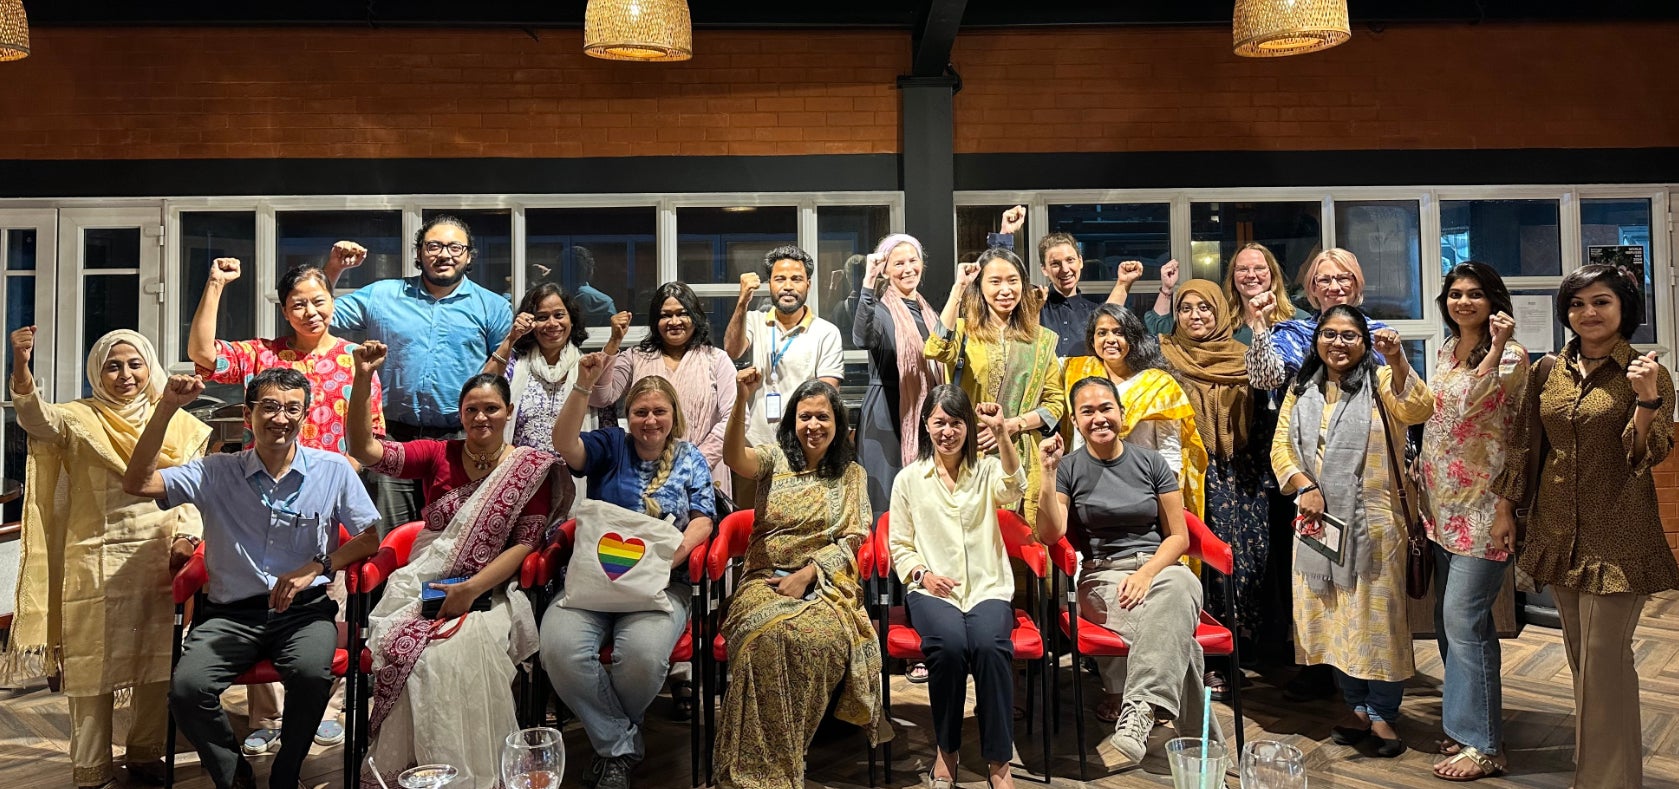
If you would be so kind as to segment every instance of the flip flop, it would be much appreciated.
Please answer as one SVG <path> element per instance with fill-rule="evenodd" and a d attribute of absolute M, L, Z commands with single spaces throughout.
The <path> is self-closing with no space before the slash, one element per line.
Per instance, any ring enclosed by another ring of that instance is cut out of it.
<path fill-rule="evenodd" d="M 1096 710 L 1095 716 L 1100 722 L 1112 724 L 1118 721 L 1123 702 L 1111 702 L 1105 699 L 1098 703 Z"/>
<path fill-rule="evenodd" d="M 1433 773 L 1436 778 L 1451 782 L 1470 782 L 1500 775 L 1505 771 L 1505 767 L 1500 765 L 1474 747 L 1463 746 L 1456 754 L 1434 766 Z M 1466 759 L 1473 763 L 1482 771 L 1480 775 L 1464 776 L 1448 776 L 1440 773 L 1441 768 L 1453 765 L 1460 761 Z"/>
<path fill-rule="evenodd" d="M 929 677 L 928 671 L 925 663 L 919 662 L 911 664 L 905 668 L 904 673 L 907 680 L 914 684 L 922 684 L 927 682 Z"/>

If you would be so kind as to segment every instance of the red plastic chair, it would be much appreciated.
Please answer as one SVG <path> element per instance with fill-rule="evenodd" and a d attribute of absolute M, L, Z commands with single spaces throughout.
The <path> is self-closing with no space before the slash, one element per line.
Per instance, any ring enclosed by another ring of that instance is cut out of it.
<path fill-rule="evenodd" d="M 707 735 L 706 760 L 706 778 L 708 784 L 714 783 L 711 756 L 716 734 L 715 711 L 727 685 L 728 644 L 720 629 L 722 618 L 726 613 L 726 604 L 734 592 L 734 578 L 730 570 L 738 566 L 749 545 L 755 518 L 754 510 L 740 510 L 725 517 L 713 537 L 706 563 L 708 586 L 718 597 L 707 602 L 711 614 L 706 621 L 706 630 L 710 633 L 711 653 L 706 666 L 706 699 L 705 722 Z M 869 606 L 874 597 L 875 556 L 874 535 L 870 533 L 859 546 L 857 560 L 864 605 Z M 876 786 L 876 745 L 869 748 L 869 787 Z"/>
<path fill-rule="evenodd" d="M 709 540 L 693 548 L 686 566 L 693 589 L 690 605 L 690 617 L 670 656 L 671 663 L 698 661 L 701 665 L 695 672 L 696 681 L 691 682 L 687 700 L 691 710 L 695 710 L 690 722 L 691 772 L 691 786 L 699 787 L 702 755 L 702 724 L 697 711 L 704 677 L 705 650 L 695 648 L 695 633 L 704 631 L 697 623 L 703 622 L 705 605 L 704 587 L 706 562 L 710 544 Z M 561 571 L 569 561 L 575 544 L 576 520 L 570 519 L 561 524 L 544 550 L 540 552 L 533 587 L 544 590 L 538 612 L 539 620 L 554 596 Z M 550 685 L 539 659 L 535 664 L 526 714 L 533 720 L 539 720 L 546 708 Z M 611 663 L 613 647 L 603 644 L 600 654 L 601 663 Z"/>
<path fill-rule="evenodd" d="M 186 604 L 196 599 L 195 610 L 202 611 L 203 600 L 201 594 L 209 579 L 204 557 L 204 546 L 200 544 L 190 559 L 172 578 L 172 595 L 175 606 L 171 662 L 172 672 L 182 655 L 186 630 Z M 355 673 L 349 656 L 358 648 L 357 633 L 364 628 L 366 610 L 360 604 L 357 583 L 361 562 L 342 568 L 346 581 L 345 627 L 340 630 L 340 646 L 334 650 L 331 666 L 334 677 L 349 678 Z M 271 661 L 265 658 L 235 677 L 234 685 L 280 683 L 281 677 Z M 166 786 L 173 786 L 177 736 L 177 726 L 171 710 L 167 716 Z M 356 710 L 360 700 L 353 682 L 347 682 L 345 705 L 352 714 L 346 715 L 345 743 L 351 743 L 356 730 Z M 356 756 L 353 748 L 344 748 L 344 768 L 347 781 L 356 771 Z M 352 538 L 347 529 L 339 525 L 339 544 L 348 543 Z"/>
<path fill-rule="evenodd" d="M 1081 780 L 1088 780 L 1085 741 L 1082 671 L 1078 668 L 1082 657 L 1124 657 L 1129 655 L 1129 644 L 1114 631 L 1084 619 L 1078 613 L 1078 596 L 1074 585 L 1079 563 L 1075 550 L 1067 539 L 1063 538 L 1049 549 L 1056 571 L 1056 586 L 1065 581 L 1067 607 L 1058 612 L 1061 629 L 1072 649 L 1074 685 L 1074 704 Z M 1190 545 L 1186 555 L 1228 577 L 1234 568 L 1231 547 L 1210 531 L 1201 519 L 1185 510 L 1185 523 L 1188 528 Z M 1195 638 L 1206 656 L 1229 656 L 1233 665 L 1239 665 L 1239 654 L 1233 631 L 1203 610 L 1195 632 Z M 1240 676 L 1235 676 L 1231 684 L 1238 754 L 1244 745 L 1243 719 L 1240 697 Z M 1226 610 L 1234 612 L 1233 583 L 1225 583 Z M 1204 714 L 1212 715 L 1216 712 L 1209 708 Z"/>
<path fill-rule="evenodd" d="M 1023 562 L 1040 584 L 1029 595 L 1032 611 L 1014 609 L 1015 625 L 1010 636 L 1016 659 L 1027 661 L 1027 685 L 1028 733 L 1033 722 L 1030 713 L 1037 691 L 1042 691 L 1045 703 L 1039 714 L 1046 717 L 1049 688 L 1048 654 L 1040 625 L 1047 617 L 1047 600 L 1042 585 L 1049 571 L 1045 547 L 1037 543 L 1032 528 L 1015 512 L 998 509 L 997 515 L 1008 557 Z M 907 605 L 890 605 L 892 592 L 882 593 L 880 619 L 883 625 L 882 648 L 884 656 L 910 662 L 922 662 L 921 638 L 909 621 Z M 897 589 L 900 599 L 904 593 L 890 556 L 890 512 L 880 515 L 875 531 L 877 574 L 890 589 Z M 1052 781 L 1052 743 L 1047 718 L 1041 728 L 1045 782 Z M 890 719 L 890 679 L 883 661 L 882 694 L 885 713 Z M 892 742 L 885 744 L 886 781 L 892 782 Z"/>

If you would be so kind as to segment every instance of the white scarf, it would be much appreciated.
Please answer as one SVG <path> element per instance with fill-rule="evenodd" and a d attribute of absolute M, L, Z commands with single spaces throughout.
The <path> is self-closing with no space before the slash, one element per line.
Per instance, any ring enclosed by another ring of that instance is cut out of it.
<path fill-rule="evenodd" d="M 572 374 L 581 355 L 577 347 L 567 341 L 555 363 L 549 364 L 539 348 L 533 348 L 530 354 L 512 358 L 512 375 L 510 382 L 512 413 L 504 429 L 504 440 L 509 443 L 514 442 L 516 426 L 519 422 L 521 404 L 526 390 L 534 377 L 550 384 L 559 383 Z M 569 384 L 560 391 L 560 401 L 563 402 L 569 388 Z"/>

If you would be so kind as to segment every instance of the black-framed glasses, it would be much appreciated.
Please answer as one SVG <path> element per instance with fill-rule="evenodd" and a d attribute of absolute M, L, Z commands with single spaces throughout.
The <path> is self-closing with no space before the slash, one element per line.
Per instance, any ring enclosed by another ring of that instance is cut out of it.
<path fill-rule="evenodd" d="M 460 257 L 472 249 L 468 245 L 456 242 L 447 243 L 436 241 L 427 241 L 421 247 L 426 254 L 438 255 L 446 251 L 452 257 Z"/>
<path fill-rule="evenodd" d="M 1338 331 L 1331 329 L 1325 329 L 1318 332 L 1318 337 L 1323 341 L 1329 343 L 1338 343 L 1344 345 L 1354 345 L 1362 341 L 1362 335 L 1354 331 Z"/>
<path fill-rule="evenodd" d="M 266 416 L 271 418 L 283 413 L 290 418 L 295 419 L 300 418 L 305 410 L 301 404 L 285 404 L 270 398 L 255 402 L 247 402 L 248 406 Z"/>

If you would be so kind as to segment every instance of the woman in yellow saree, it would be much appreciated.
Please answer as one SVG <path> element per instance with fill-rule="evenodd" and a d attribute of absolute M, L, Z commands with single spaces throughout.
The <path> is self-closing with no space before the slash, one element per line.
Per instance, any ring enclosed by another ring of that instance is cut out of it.
<path fill-rule="evenodd" d="M 736 474 L 759 480 L 760 492 L 741 582 L 732 598 L 722 630 L 728 644 L 730 677 L 714 752 L 720 785 L 752 789 L 798 789 L 804 786 L 804 756 L 836 688 L 841 688 L 835 716 L 862 727 L 871 745 L 890 737 L 890 726 L 882 719 L 880 699 L 881 653 L 863 604 L 857 551 L 870 532 L 866 473 L 855 461 L 846 411 L 835 388 L 820 380 L 806 381 L 792 395 L 777 432 L 778 443 L 747 447 L 743 414 L 761 379 L 758 369 L 739 372 L 734 410 L 725 434 L 723 459 Z"/>
<path fill-rule="evenodd" d="M 1039 439 L 1057 429 L 1068 409 L 1056 351 L 1057 334 L 1039 325 L 1037 318 L 1043 298 L 1030 286 L 1024 262 L 1009 249 L 992 248 L 981 254 L 977 262 L 960 264 L 947 302 L 925 344 L 924 355 L 947 365 L 948 380 L 961 387 L 973 403 L 994 402 L 1004 407 L 1006 438 L 1014 443 L 1029 476 L 1022 511 L 1027 522 L 1035 524 L 1041 471 L 1035 460 Z M 998 438 L 981 426 L 977 446 L 982 453 L 995 454 Z"/>
<path fill-rule="evenodd" d="M 1179 382 L 1169 373 L 1156 336 L 1148 334 L 1141 321 L 1121 304 L 1107 303 L 1098 307 L 1087 329 L 1087 341 L 1097 355 L 1070 358 L 1066 363 L 1064 392 L 1084 377 L 1106 378 L 1114 382 L 1120 394 L 1124 422 L 1121 429 L 1121 440 L 1158 451 L 1178 475 L 1186 509 L 1204 517 L 1205 483 L 1208 455 L 1197 429 L 1193 405 Z M 1069 424 L 1063 427 L 1063 438 L 1071 447 L 1082 446 L 1082 440 L 1073 435 Z"/>
<path fill-rule="evenodd" d="M 173 615 L 171 571 L 190 557 L 202 533 L 198 512 L 191 506 L 160 510 L 155 501 L 123 493 L 122 476 L 135 445 L 162 392 L 167 377 L 150 342 L 136 332 L 118 329 L 97 340 L 87 360 L 87 379 L 94 396 L 58 406 L 42 399 L 29 372 L 36 327 L 26 326 L 11 333 L 14 365 L 10 385 L 18 422 L 30 437 L 22 526 L 23 552 L 15 618 L 7 650 L 0 658 L 0 680 L 59 673 L 69 703 L 73 781 L 79 788 L 116 785 L 111 748 L 113 707 L 120 701 L 131 701 L 133 714 L 125 754 L 130 780 L 161 785 Z M 207 425 L 182 411 L 171 419 L 162 454 L 162 465 L 175 466 L 203 453 L 211 431 Z"/>

